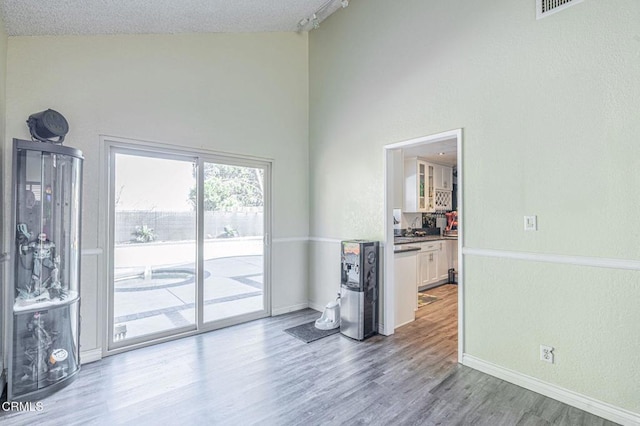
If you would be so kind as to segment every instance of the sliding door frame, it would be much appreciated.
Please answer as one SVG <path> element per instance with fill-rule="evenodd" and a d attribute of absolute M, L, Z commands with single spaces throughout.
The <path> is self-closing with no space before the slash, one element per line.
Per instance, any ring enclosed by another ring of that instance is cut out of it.
<path fill-rule="evenodd" d="M 99 305 L 99 317 L 104 319 L 98 331 L 102 336 L 102 355 L 107 356 L 183 337 L 194 335 L 253 320 L 270 316 L 272 303 L 271 274 L 272 174 L 272 160 L 262 158 L 232 154 L 152 142 L 105 136 L 101 136 L 102 156 L 101 215 L 100 220 L 102 232 L 99 241 L 100 246 L 105 248 L 100 274 L 102 301 Z M 114 324 L 114 250 L 115 210 L 114 206 L 115 188 L 115 155 L 122 154 L 194 162 L 197 170 L 197 197 L 198 207 L 196 211 L 196 287 L 195 291 L 196 311 L 195 324 L 124 341 L 114 342 L 112 333 Z M 263 210 L 263 310 L 204 323 L 204 207 L 204 163 L 213 163 L 262 169 L 264 173 L 263 188 L 264 205 Z"/>

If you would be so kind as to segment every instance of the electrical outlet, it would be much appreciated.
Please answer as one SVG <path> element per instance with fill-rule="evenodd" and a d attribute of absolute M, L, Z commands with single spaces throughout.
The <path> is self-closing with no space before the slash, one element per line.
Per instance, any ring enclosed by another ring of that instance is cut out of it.
<path fill-rule="evenodd" d="M 536 214 L 531 216 L 524 216 L 524 230 L 527 231 L 537 231 L 537 218 Z"/>
<path fill-rule="evenodd" d="M 540 360 L 543 361 L 550 363 L 554 363 L 554 354 L 553 352 L 554 348 L 549 346 L 541 345 L 540 346 Z"/>

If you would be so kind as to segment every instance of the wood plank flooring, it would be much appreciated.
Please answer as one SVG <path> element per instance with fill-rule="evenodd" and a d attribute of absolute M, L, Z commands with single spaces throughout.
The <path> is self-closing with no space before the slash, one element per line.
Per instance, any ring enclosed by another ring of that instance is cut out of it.
<path fill-rule="evenodd" d="M 236 425 L 596 425 L 614 424 L 574 408 L 457 364 L 457 285 L 446 285 L 428 291 L 441 299 L 417 310 L 417 320 L 399 329 L 390 337 L 376 336 L 363 342 L 356 342 L 338 334 L 307 344 L 283 332 L 286 328 L 314 320 L 320 314 L 310 309 L 261 320 L 118 355 L 84 366 L 77 380 L 68 387 L 43 400 L 44 410 L 40 412 L 0 413 L 0 424 L 5 425 Z"/>

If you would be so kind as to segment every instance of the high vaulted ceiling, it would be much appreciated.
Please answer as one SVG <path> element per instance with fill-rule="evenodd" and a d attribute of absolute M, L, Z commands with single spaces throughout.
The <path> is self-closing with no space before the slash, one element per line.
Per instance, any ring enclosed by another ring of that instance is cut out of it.
<path fill-rule="evenodd" d="M 319 23 L 342 6 L 340 0 L 0 0 L 6 31 L 10 36 L 51 35 L 139 34 L 215 32 L 279 32 L 300 31 L 298 24 L 303 18 L 310 18 L 317 10 Z M 301 30 L 306 31 L 314 27 L 309 21 Z"/>

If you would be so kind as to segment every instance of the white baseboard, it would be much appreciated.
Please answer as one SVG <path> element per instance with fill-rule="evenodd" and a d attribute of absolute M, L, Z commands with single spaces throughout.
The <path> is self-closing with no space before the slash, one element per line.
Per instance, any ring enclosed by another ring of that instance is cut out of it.
<path fill-rule="evenodd" d="M 99 349 L 95 349 L 86 351 L 82 351 L 80 354 L 81 363 L 82 365 L 101 360 L 102 358 L 102 348 L 97 348 Z"/>
<path fill-rule="evenodd" d="M 640 414 L 629 411 L 595 399 L 561 387 L 540 380 L 477 358 L 464 353 L 462 360 L 462 364 L 469 367 L 546 396 L 609 420 L 627 426 L 636 425 L 640 425 Z"/>
<path fill-rule="evenodd" d="M 406 321 L 400 324 L 394 324 L 395 329 L 396 329 L 403 326 L 415 321 L 415 319 L 407 321 Z M 382 330 L 383 330 L 382 324 L 381 323 L 379 327 L 381 331 Z M 379 333 L 383 334 L 382 332 Z"/>
<path fill-rule="evenodd" d="M 320 312 L 323 312 L 326 306 L 326 303 L 322 304 L 317 303 L 312 301 L 309 301 L 308 306 L 310 308 Z"/>
<path fill-rule="evenodd" d="M 293 305 L 281 308 L 273 309 L 272 310 L 272 316 L 276 316 L 281 315 L 292 312 L 304 309 L 310 306 L 309 305 L 308 303 L 300 303 L 302 304 Z"/>

